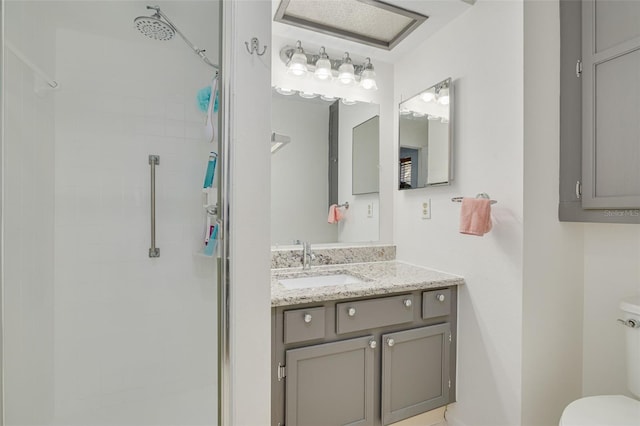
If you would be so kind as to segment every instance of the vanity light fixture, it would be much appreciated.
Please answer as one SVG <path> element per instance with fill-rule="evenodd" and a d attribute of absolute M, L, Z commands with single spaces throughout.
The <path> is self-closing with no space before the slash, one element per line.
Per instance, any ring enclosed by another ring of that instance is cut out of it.
<path fill-rule="evenodd" d="M 301 45 L 301 41 L 297 41 L 295 51 L 291 56 L 288 62 L 287 67 L 287 71 L 288 73 L 297 77 L 303 77 L 307 72 L 307 58 Z"/>
<path fill-rule="evenodd" d="M 354 64 L 348 52 L 344 52 L 342 59 L 331 59 L 326 52 L 325 47 L 321 47 L 318 54 L 306 54 L 299 39 L 294 46 L 284 46 L 280 51 L 280 58 L 286 65 L 288 74 L 298 77 L 304 77 L 308 72 L 313 74 L 313 77 L 320 82 L 331 82 L 335 78 L 340 85 L 347 86 L 351 86 L 359 82 L 359 87 L 365 90 L 377 90 L 376 74 L 370 58 L 366 58 L 362 65 Z"/>

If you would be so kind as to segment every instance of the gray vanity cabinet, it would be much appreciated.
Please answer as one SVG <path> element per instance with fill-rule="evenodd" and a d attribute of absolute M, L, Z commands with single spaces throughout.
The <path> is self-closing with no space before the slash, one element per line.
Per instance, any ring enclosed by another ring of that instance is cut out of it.
<path fill-rule="evenodd" d="M 322 302 L 276 307 L 272 309 L 272 426 L 290 426 L 387 425 L 419 414 L 455 401 L 455 372 L 457 313 L 457 288 L 453 286 L 434 289 L 409 291 L 371 297 L 349 298 Z"/>
<path fill-rule="evenodd" d="M 287 379 L 286 384 L 286 426 L 310 425 L 324 426 L 329 425 L 374 425 L 374 388 L 373 381 L 374 375 L 373 348 L 370 347 L 373 336 L 366 337 L 294 349 L 286 352 Z"/>
<path fill-rule="evenodd" d="M 447 404 L 449 397 L 449 343 L 450 330 L 449 323 L 437 325 L 382 335 L 382 422 L 386 425 L 433 409 Z"/>

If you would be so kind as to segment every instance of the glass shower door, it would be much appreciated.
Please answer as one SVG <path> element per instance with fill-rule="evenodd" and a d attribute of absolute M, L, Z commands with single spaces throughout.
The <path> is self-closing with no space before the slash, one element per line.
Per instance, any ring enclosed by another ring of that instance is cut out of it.
<path fill-rule="evenodd" d="M 203 182 L 210 153 L 218 148 L 212 142 L 206 93 L 216 72 L 177 37 L 167 41 L 145 38 L 134 25 L 134 18 L 153 14 L 142 1 L 36 1 L 4 0 L 3 141 L 2 176 L 2 276 L 4 408 L 6 425 L 200 425 L 217 423 L 218 380 L 216 255 L 203 255 L 204 240 L 209 232 Z M 161 1 L 158 5 L 188 37 L 201 45 L 212 62 L 218 63 L 220 10 L 218 1 Z M 151 155 L 160 158 L 155 168 L 155 238 L 161 256 L 151 258 Z"/>

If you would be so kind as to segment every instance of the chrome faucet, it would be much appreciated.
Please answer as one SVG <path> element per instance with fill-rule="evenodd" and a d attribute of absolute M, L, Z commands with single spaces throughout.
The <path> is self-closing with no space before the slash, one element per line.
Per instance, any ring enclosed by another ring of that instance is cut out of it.
<path fill-rule="evenodd" d="M 299 240 L 295 240 L 294 242 L 303 246 L 301 262 L 302 264 L 303 270 L 307 270 L 311 268 L 311 263 L 315 258 L 315 254 L 312 253 L 311 248 L 311 244 L 308 242 L 304 242 Z"/>

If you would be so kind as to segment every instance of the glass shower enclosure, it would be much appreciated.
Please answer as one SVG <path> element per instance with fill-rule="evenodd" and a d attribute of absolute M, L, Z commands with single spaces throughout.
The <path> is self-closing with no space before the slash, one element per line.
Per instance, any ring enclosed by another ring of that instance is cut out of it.
<path fill-rule="evenodd" d="M 220 1 L 58 1 L 3 0 L 2 123 L 2 228 L 3 406 L 5 425 L 209 425 L 218 423 L 218 251 L 209 240 L 216 224 L 217 176 L 203 185 L 212 152 L 218 152 L 215 124 L 215 67 L 220 63 L 221 9 Z"/>

